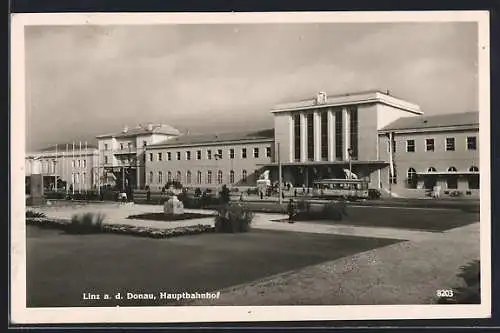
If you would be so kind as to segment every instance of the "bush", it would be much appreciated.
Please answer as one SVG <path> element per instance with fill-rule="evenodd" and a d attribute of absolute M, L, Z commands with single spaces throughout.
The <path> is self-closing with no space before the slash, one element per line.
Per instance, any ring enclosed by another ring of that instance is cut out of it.
<path fill-rule="evenodd" d="M 241 205 L 236 204 L 232 205 L 226 205 L 222 207 L 217 210 L 217 214 L 215 218 L 215 232 L 227 232 L 231 233 L 248 232 L 250 229 L 251 223 L 254 217 L 254 213 L 244 208 Z"/>
<path fill-rule="evenodd" d="M 65 199 L 66 197 L 66 192 L 65 192 L 48 191 L 44 193 L 45 198 L 48 199 Z"/>
<path fill-rule="evenodd" d="M 248 188 L 247 190 L 247 194 L 250 195 L 258 195 L 259 193 L 259 189 L 257 188 Z"/>
<path fill-rule="evenodd" d="M 71 221 L 67 226 L 66 231 L 70 233 L 76 233 L 80 234 L 101 232 L 103 227 L 104 215 L 100 213 L 83 213 L 85 214 L 78 215 L 76 214 L 72 216 Z"/>
<path fill-rule="evenodd" d="M 43 213 L 30 210 L 27 210 L 26 213 L 26 218 L 45 218 L 47 214 Z"/>
<path fill-rule="evenodd" d="M 480 281 L 480 260 L 474 260 L 474 261 L 460 268 L 460 273 L 456 275 L 463 279 L 465 283 L 465 287 L 459 287 L 453 288 L 453 296 L 449 297 L 439 298 L 438 303 L 441 304 L 481 304 Z"/>
<path fill-rule="evenodd" d="M 369 189 L 368 192 L 368 199 L 373 200 L 379 199 L 381 196 L 381 192 L 377 189 Z"/>

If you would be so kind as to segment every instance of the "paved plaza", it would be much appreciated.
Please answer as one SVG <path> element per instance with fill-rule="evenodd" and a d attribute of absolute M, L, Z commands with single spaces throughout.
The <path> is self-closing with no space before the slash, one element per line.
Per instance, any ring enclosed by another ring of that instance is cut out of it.
<path fill-rule="evenodd" d="M 117 270 L 124 269 L 121 276 L 139 280 L 145 276 L 153 278 L 143 288 L 159 289 L 166 284 L 180 290 L 184 285 L 178 281 L 191 281 L 191 286 L 222 291 L 219 300 L 195 301 L 194 305 L 248 305 L 379 304 L 423 304 L 431 302 L 437 290 L 450 288 L 460 282 L 456 277 L 459 267 L 479 257 L 479 222 L 440 232 L 436 232 L 391 228 L 319 223 L 312 221 L 291 224 L 273 221 L 287 216 L 278 214 L 256 213 L 253 225 L 254 231 L 241 235 L 206 235 L 186 236 L 165 240 L 140 239 L 136 237 L 115 235 L 92 235 L 80 236 L 79 245 L 68 253 L 64 247 L 69 245 L 67 236 L 45 235 L 51 238 L 50 247 L 65 258 L 89 250 L 94 261 L 107 257 L 120 263 Z M 100 212 L 106 215 L 105 223 L 165 228 L 200 224 L 213 225 L 214 217 L 171 222 L 136 220 L 126 219 L 129 215 L 163 211 L 163 206 L 111 203 L 72 206 L 49 206 L 34 208 L 50 217 L 68 219 L 75 213 Z M 109 236 L 117 243 L 115 251 L 120 251 L 120 245 L 139 249 L 129 258 L 116 259 L 112 251 L 107 254 L 92 252 L 92 244 Z M 39 268 L 58 265 L 42 254 L 34 254 L 34 265 Z M 112 286 L 113 280 L 104 285 L 90 276 L 81 285 L 96 290 Z M 32 252 L 42 240 L 28 238 L 28 247 L 32 242 Z M 125 274 L 127 265 L 140 265 L 134 273 Z M 101 268 L 111 277 L 111 268 L 102 263 Z M 35 278 L 32 286 L 40 286 L 46 283 Z M 39 295 L 39 302 L 38 306 L 51 295 Z M 189 210 L 185 211 L 212 214 L 210 210 Z M 157 251 L 168 251 L 172 254 L 164 258 Z M 449 219 L 461 212 L 449 210 Z M 222 253 L 232 252 L 222 261 Z M 95 268 L 94 274 L 99 275 L 99 269 Z M 229 275 L 228 267 L 234 268 Z M 165 274 L 168 278 L 157 279 Z M 150 258 L 158 260 L 147 263 Z M 267 266 L 271 269 L 256 269 Z M 123 279 L 122 288 L 127 288 Z M 419 215 L 416 209 L 411 213 Z"/>

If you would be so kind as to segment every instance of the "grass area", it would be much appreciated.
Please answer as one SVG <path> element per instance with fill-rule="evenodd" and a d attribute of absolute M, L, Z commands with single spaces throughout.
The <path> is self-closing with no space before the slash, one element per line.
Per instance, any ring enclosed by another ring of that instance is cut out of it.
<path fill-rule="evenodd" d="M 346 214 L 341 221 L 325 220 L 325 219 L 310 221 L 311 222 L 324 224 L 349 225 L 368 227 L 382 227 L 439 232 L 467 225 L 479 221 L 479 213 L 467 213 L 459 210 L 449 209 L 422 209 L 408 208 L 362 207 L 351 207 L 347 206 Z M 294 221 L 308 222 L 308 220 L 300 219 Z M 272 221 L 283 221 L 279 219 Z"/>
<path fill-rule="evenodd" d="M 253 230 L 248 233 L 228 234 L 214 233 L 167 239 L 151 239 L 110 234 L 80 235 L 63 234 L 59 231 L 27 226 L 27 307 L 125 306 L 156 305 L 177 305 L 177 301 L 159 300 L 102 300 L 103 293 L 151 293 L 157 296 L 159 292 L 207 292 L 249 282 L 283 272 L 294 270 L 399 242 L 397 240 L 275 231 Z M 101 294 L 101 300 L 83 300 L 84 293 Z"/>
<path fill-rule="evenodd" d="M 131 215 L 126 218 L 131 219 L 150 220 L 159 221 L 163 221 L 167 222 L 172 221 L 178 221 L 182 220 L 197 219 L 209 217 L 214 217 L 214 214 L 187 213 L 175 215 L 166 215 L 162 212 L 160 213 L 147 213 L 135 215 Z"/>

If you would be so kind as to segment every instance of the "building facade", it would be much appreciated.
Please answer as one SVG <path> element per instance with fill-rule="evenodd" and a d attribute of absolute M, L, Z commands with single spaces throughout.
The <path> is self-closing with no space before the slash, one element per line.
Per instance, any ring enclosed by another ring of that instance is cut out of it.
<path fill-rule="evenodd" d="M 177 180 L 187 187 L 214 188 L 223 184 L 230 186 L 255 186 L 257 180 L 260 175 L 259 165 L 271 162 L 273 155 L 273 130 L 264 130 L 259 132 L 241 133 L 226 133 L 214 135 L 188 135 L 167 140 L 161 143 L 148 146 L 146 160 L 146 184 L 154 189 L 161 189 L 167 181 Z"/>
<path fill-rule="evenodd" d="M 61 144 L 44 149 L 39 151 L 27 153 L 25 159 L 25 175 L 38 174 L 42 174 L 45 190 L 55 190 L 56 188 L 71 191 L 86 191 L 93 188 L 97 181 L 97 176 L 98 156 L 96 147 L 87 145 L 80 143 Z"/>
<path fill-rule="evenodd" d="M 245 133 L 227 133 L 203 135 L 184 134 L 169 125 L 149 124 L 130 129 L 126 126 L 121 132 L 97 136 L 97 147 L 88 147 L 82 151 L 77 147 L 75 156 L 70 144 L 68 152 L 65 145 L 30 154 L 26 158 L 27 176 L 36 169 L 51 179 L 59 179 L 72 185 L 75 190 L 107 187 L 127 191 L 148 186 L 154 190 L 161 190 L 167 182 L 176 180 L 188 187 L 216 188 L 221 185 L 244 187 L 255 187 L 258 179 L 265 171 L 269 171 L 271 183 L 278 183 L 279 165 L 282 172 L 282 181 L 297 187 L 311 187 L 313 180 L 325 178 L 345 178 L 349 171 L 369 182 L 369 186 L 402 196 L 421 196 L 424 191 L 438 185 L 445 191 L 460 190 L 477 197 L 479 189 L 479 118 L 477 112 L 425 117 L 419 106 L 379 91 L 364 92 L 330 96 L 322 92 L 310 99 L 278 105 L 271 110 L 274 120 L 274 128 Z"/>
<path fill-rule="evenodd" d="M 444 192 L 458 191 L 471 196 L 479 197 L 479 114 L 475 112 L 468 112 L 435 116 L 424 116 L 416 118 L 400 118 L 379 131 L 379 151 L 383 151 L 383 158 L 389 160 L 390 150 L 392 150 L 394 170 L 392 178 L 389 170 L 385 170 L 382 177 L 382 183 L 392 191 L 403 196 L 421 196 L 422 191 L 429 190 L 438 185 Z M 392 145 L 390 146 L 390 138 L 392 138 Z"/>
<path fill-rule="evenodd" d="M 378 91 L 365 92 L 333 96 L 328 96 L 324 93 L 319 93 L 315 98 L 298 102 L 279 105 L 271 111 L 274 115 L 275 133 L 275 139 L 280 148 L 279 157 L 283 172 L 283 180 L 298 186 L 310 187 L 314 179 L 329 178 L 345 178 L 345 168 L 369 182 L 371 187 L 379 188 L 382 180 L 380 171 L 386 168 L 389 162 L 381 156 L 379 149 L 379 139 L 378 131 L 393 121 L 401 117 L 416 117 L 422 115 L 419 106 Z M 276 178 L 277 160 L 272 163 L 264 166 L 272 169 Z"/>
<path fill-rule="evenodd" d="M 117 187 L 123 190 L 128 191 L 144 186 L 146 179 L 146 158 L 148 146 L 154 144 L 179 136 L 180 132 L 176 129 L 170 126 L 162 124 L 147 124 L 145 125 L 139 125 L 133 128 L 124 127 L 121 132 L 101 135 L 97 137 L 98 144 L 99 186 L 104 186 Z"/>

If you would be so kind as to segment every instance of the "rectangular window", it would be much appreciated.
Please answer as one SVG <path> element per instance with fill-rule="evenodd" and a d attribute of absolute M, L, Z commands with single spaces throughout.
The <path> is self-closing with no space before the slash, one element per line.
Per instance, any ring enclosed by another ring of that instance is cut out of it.
<path fill-rule="evenodd" d="M 86 160 L 83 160 L 83 168 L 86 168 Z M 55 163 L 55 162 L 54 161 L 54 163 Z M 55 164 L 54 165 L 55 167 Z"/>
<path fill-rule="evenodd" d="M 162 161 L 162 153 L 160 153 L 162 152 L 158 153 L 158 161 Z"/>
<path fill-rule="evenodd" d="M 159 184 L 162 184 L 163 182 L 163 175 L 162 171 L 159 171 L 158 174 L 158 180 Z"/>
<path fill-rule="evenodd" d="M 259 158 L 259 148 L 254 148 L 253 153 L 254 158 Z"/>
<path fill-rule="evenodd" d="M 153 159 L 153 153 L 149 153 L 149 161 L 151 161 L 152 163 Z"/>
<path fill-rule="evenodd" d="M 446 151 L 455 151 L 455 138 L 446 138 Z"/>
<path fill-rule="evenodd" d="M 197 173 L 197 184 L 201 184 L 202 182 L 202 173 L 203 172 L 199 171 Z"/>
<path fill-rule="evenodd" d="M 477 138 L 474 136 L 469 136 L 471 137 L 467 137 L 467 150 L 476 150 L 477 148 Z"/>
<path fill-rule="evenodd" d="M 218 149 L 218 150 L 217 154 L 219 159 L 222 159 L 223 155 L 222 149 Z"/>
<path fill-rule="evenodd" d="M 321 159 L 324 160 L 328 160 L 328 113 L 326 112 L 322 112 L 320 121 L 321 123 Z"/>
<path fill-rule="evenodd" d="M 271 147 L 266 147 L 266 157 L 269 157 L 270 159 L 271 155 Z"/>
<path fill-rule="evenodd" d="M 181 160 L 181 152 L 176 152 L 176 156 L 177 160 Z"/>
<path fill-rule="evenodd" d="M 210 160 L 212 159 L 212 151 L 211 150 L 207 150 L 207 159 Z"/>
<path fill-rule="evenodd" d="M 426 144 L 426 151 L 434 151 L 434 139 L 427 139 L 425 140 Z"/>
<path fill-rule="evenodd" d="M 350 131 L 350 148 L 352 149 L 351 158 L 355 160 L 359 159 L 358 158 L 358 111 L 357 107 L 350 107 L 348 112 L 350 113 L 350 121 L 349 125 Z M 393 152 L 395 152 L 395 148 L 396 146 L 394 140 L 393 142 L 393 147 L 392 145 Z"/>
<path fill-rule="evenodd" d="M 172 157 L 171 154 L 172 156 L 171 152 L 167 152 L 167 160 L 170 161 L 172 160 Z"/>
<path fill-rule="evenodd" d="M 104 144 L 104 150 L 108 150 L 108 144 Z"/>
<path fill-rule="evenodd" d="M 186 151 L 186 160 L 191 160 L 191 152 L 190 151 Z"/>
<path fill-rule="evenodd" d="M 124 147 L 123 143 L 120 143 L 120 150 L 123 150 L 124 148 Z"/>
<path fill-rule="evenodd" d="M 201 160 L 202 151 L 200 150 L 198 150 L 196 154 L 197 154 L 197 160 Z"/>
<path fill-rule="evenodd" d="M 297 162 L 298 161 L 300 160 L 301 150 L 301 133 L 300 118 L 300 114 L 295 114 L 293 117 L 294 137 L 294 158 Z"/>
<path fill-rule="evenodd" d="M 207 184 L 211 184 L 212 182 L 212 173 L 213 172 L 209 171 L 207 173 Z"/>
<path fill-rule="evenodd" d="M 406 141 L 406 151 L 409 152 L 415 152 L 415 140 L 413 139 L 411 139 Z"/>
<path fill-rule="evenodd" d="M 104 156 L 104 163 L 107 164 L 108 164 L 108 156 Z M 74 167 L 74 162 L 73 165 Z"/>
<path fill-rule="evenodd" d="M 315 136 L 314 129 L 314 114 L 312 113 L 308 113 L 306 117 L 307 126 L 307 156 L 308 160 L 314 160 L 314 134 Z"/>
<path fill-rule="evenodd" d="M 229 157 L 230 159 L 234 159 L 235 157 L 235 153 L 234 149 L 230 149 L 229 152 Z"/>
<path fill-rule="evenodd" d="M 247 148 L 242 148 L 242 152 L 241 150 L 242 156 L 241 154 L 242 158 L 242 159 L 246 159 L 247 157 Z"/>
<path fill-rule="evenodd" d="M 343 160 L 343 125 L 342 112 L 341 110 L 337 110 L 336 112 L 335 110 L 335 153 L 336 159 Z"/>

